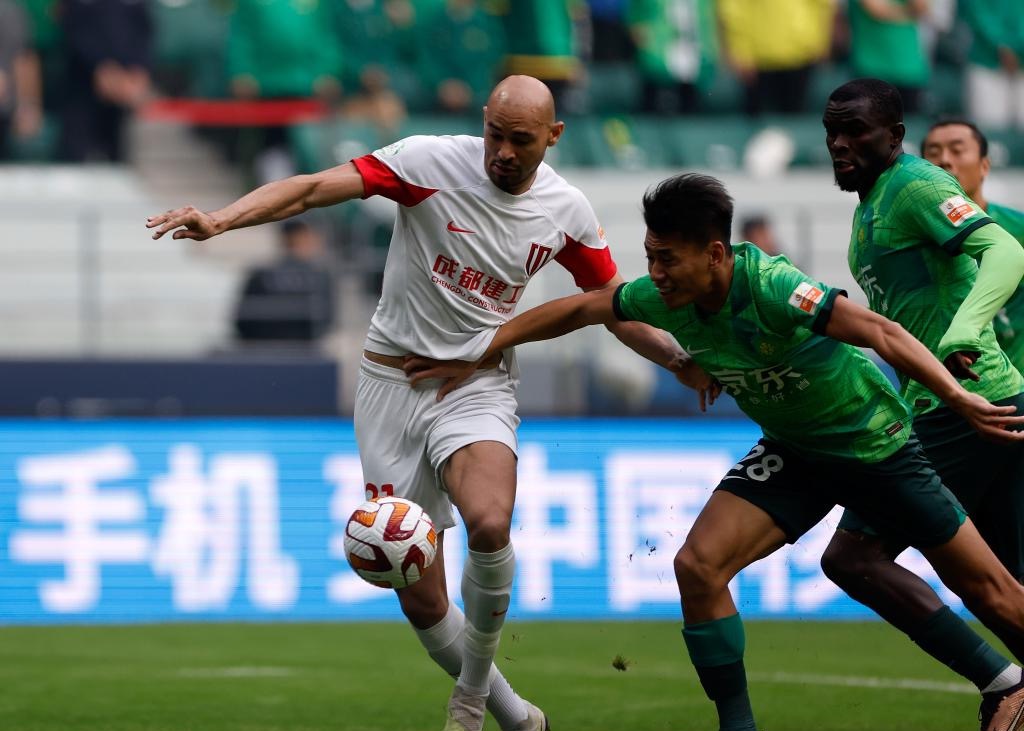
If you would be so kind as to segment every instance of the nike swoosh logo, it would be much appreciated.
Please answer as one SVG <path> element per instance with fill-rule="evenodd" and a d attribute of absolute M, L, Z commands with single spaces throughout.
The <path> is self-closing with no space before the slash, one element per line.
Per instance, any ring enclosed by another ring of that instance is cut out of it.
<path fill-rule="evenodd" d="M 472 230 L 465 229 L 455 226 L 454 220 L 450 220 L 447 225 L 447 229 L 449 232 L 465 234 L 476 234 L 476 232 Z"/>
<path fill-rule="evenodd" d="M 697 354 L 709 351 L 711 350 L 711 348 L 693 349 L 688 347 L 684 349 L 690 356 Z"/>

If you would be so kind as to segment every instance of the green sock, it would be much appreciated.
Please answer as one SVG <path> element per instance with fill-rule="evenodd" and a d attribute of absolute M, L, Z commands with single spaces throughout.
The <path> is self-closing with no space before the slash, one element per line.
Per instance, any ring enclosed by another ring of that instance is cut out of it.
<path fill-rule="evenodd" d="M 686 625 L 682 633 L 690 656 L 702 685 L 709 698 L 715 702 L 719 717 L 720 731 L 757 731 L 748 695 L 743 658 L 745 635 L 739 615 L 735 614 L 721 619 Z"/>
<path fill-rule="evenodd" d="M 994 649 L 947 606 L 943 606 L 921 624 L 919 629 L 909 634 L 910 638 L 926 652 L 982 689 L 1012 663 Z"/>

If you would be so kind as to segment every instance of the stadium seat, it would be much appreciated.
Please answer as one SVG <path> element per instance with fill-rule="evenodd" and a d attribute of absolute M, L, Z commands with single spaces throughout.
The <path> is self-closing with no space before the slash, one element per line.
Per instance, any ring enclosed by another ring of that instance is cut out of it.
<path fill-rule="evenodd" d="M 677 147 L 681 166 L 691 167 L 722 171 L 737 169 L 742 163 L 745 146 L 755 128 L 752 122 L 745 117 L 731 116 L 717 117 L 689 117 L 667 126 L 665 130 L 669 144 Z"/>
<path fill-rule="evenodd" d="M 593 114 L 599 115 L 631 112 L 640 108 L 642 81 L 633 63 L 628 62 L 594 64 L 588 67 L 586 91 L 587 95 L 587 109 Z"/>

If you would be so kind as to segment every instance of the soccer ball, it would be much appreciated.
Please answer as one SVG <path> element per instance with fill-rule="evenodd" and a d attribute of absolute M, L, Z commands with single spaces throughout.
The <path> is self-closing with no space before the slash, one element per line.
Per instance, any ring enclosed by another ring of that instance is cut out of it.
<path fill-rule="evenodd" d="M 350 565 L 361 578 L 375 586 L 398 589 L 411 585 L 418 581 L 435 558 L 437 538 L 433 523 L 425 511 L 414 502 L 399 497 L 385 496 L 365 501 L 356 508 L 347 522 L 344 537 L 344 550 Z"/>

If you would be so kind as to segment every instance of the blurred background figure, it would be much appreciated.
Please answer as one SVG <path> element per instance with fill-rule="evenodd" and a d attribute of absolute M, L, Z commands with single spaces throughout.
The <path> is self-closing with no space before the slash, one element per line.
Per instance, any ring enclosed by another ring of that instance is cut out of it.
<path fill-rule="evenodd" d="M 966 99 L 967 113 L 978 124 L 983 127 L 1024 129 L 1024 21 L 1024 5 L 1018 0 L 960 0 L 961 13 L 972 35 L 966 73 Z"/>
<path fill-rule="evenodd" d="M 455 114 L 476 113 L 484 104 L 491 89 L 496 82 L 500 64 L 505 51 L 504 30 L 498 18 L 477 0 L 436 0 L 435 4 L 418 9 L 418 32 L 412 34 L 416 65 L 422 82 L 430 94 L 429 105 L 436 111 Z"/>
<path fill-rule="evenodd" d="M 835 8 L 833 0 L 717 0 L 721 22 L 723 49 L 732 70 L 738 78 L 744 89 L 744 111 L 750 116 L 757 116 L 765 112 L 794 114 L 806 111 L 806 95 L 816 69 L 829 56 Z"/>
<path fill-rule="evenodd" d="M 230 19 L 227 47 L 227 65 L 231 93 L 237 100 L 318 98 L 331 105 L 337 104 L 341 95 L 342 49 L 334 32 L 330 0 L 310 0 L 301 4 L 288 0 L 238 0 Z M 239 133 L 237 154 L 244 165 L 252 166 L 256 181 L 261 183 L 295 174 L 295 166 L 288 148 L 286 127 L 247 128 Z"/>
<path fill-rule="evenodd" d="M 281 225 L 281 253 L 278 259 L 269 265 L 256 267 L 247 275 L 235 312 L 235 331 L 241 341 L 257 341 L 312 342 L 326 334 L 334 323 L 334 280 L 325 260 L 326 253 L 322 234 L 306 221 L 291 220 Z"/>
<path fill-rule="evenodd" d="M 151 52 L 154 31 L 149 4 L 135 0 L 64 0 L 60 8 L 60 19 L 66 66 L 66 83 L 61 120 L 60 158 L 69 162 L 97 161 L 119 163 L 125 160 L 123 129 L 126 116 L 149 99 L 152 91 L 150 84 Z"/>
<path fill-rule="evenodd" d="M 27 139 L 38 133 L 42 123 L 42 91 L 39 59 L 33 47 L 28 20 L 20 5 L 13 0 L 0 0 L 0 160 L 6 159 L 11 153 L 10 139 Z"/>
<path fill-rule="evenodd" d="M 851 70 L 853 77 L 870 77 L 882 79 L 891 83 L 899 89 L 906 113 L 913 114 L 922 110 L 922 93 L 930 78 L 930 63 L 923 44 L 921 23 L 930 11 L 930 0 L 849 0 L 848 11 L 851 39 L 850 56 Z"/>
<path fill-rule="evenodd" d="M 764 215 L 756 214 L 744 218 L 741 223 L 739 241 L 747 241 L 754 244 L 763 251 L 772 256 L 783 253 L 778 244 L 771 221 Z"/>
<path fill-rule="evenodd" d="M 584 29 L 589 40 L 589 7 L 580 0 L 517 0 L 506 5 L 503 18 L 507 48 L 502 75 L 522 74 L 533 76 L 545 82 L 555 98 L 556 109 L 571 113 L 581 111 L 581 105 L 573 96 L 574 87 L 581 79 L 583 68 L 579 55 L 579 30 Z"/>
<path fill-rule="evenodd" d="M 713 0 L 627 0 L 626 18 L 636 49 L 636 60 L 643 82 L 642 111 L 660 114 L 691 113 L 698 110 L 700 94 L 709 87 L 714 78 L 718 52 L 717 31 Z"/>
<path fill-rule="evenodd" d="M 369 122 L 378 127 L 384 136 L 393 136 L 407 116 L 406 100 L 422 96 L 423 92 L 415 82 L 415 70 L 412 65 L 412 48 L 418 17 L 417 6 L 408 0 L 335 0 L 335 32 L 345 55 L 344 76 L 345 97 L 342 112 L 346 117 Z M 434 3 L 423 3 L 424 8 Z"/>

